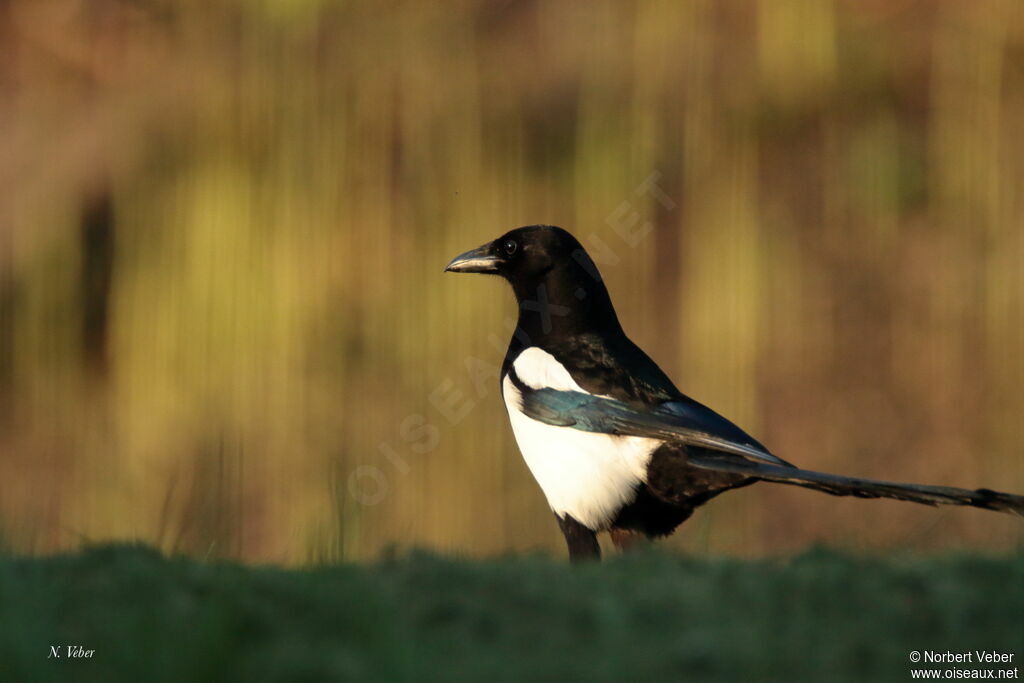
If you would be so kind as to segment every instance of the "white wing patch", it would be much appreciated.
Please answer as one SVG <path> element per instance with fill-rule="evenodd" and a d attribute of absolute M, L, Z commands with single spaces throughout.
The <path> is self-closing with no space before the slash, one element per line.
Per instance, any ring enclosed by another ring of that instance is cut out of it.
<path fill-rule="evenodd" d="M 529 347 L 521 352 L 512 363 L 517 375 L 522 382 L 533 389 L 548 388 L 565 391 L 575 391 L 586 393 L 573 379 L 566 368 L 557 361 L 553 355 L 537 347 Z"/>
<path fill-rule="evenodd" d="M 552 426 L 528 417 L 521 412 L 521 394 L 507 375 L 502 384 L 503 394 L 515 438 L 528 467 L 543 491 L 553 511 L 562 516 L 568 514 L 592 530 L 602 530 L 608 527 L 621 507 L 634 499 L 636 485 L 644 480 L 652 452 L 663 443 L 656 439 L 585 432 L 568 427 Z M 522 383 L 532 388 L 547 388 L 585 392 L 573 379 L 567 370 L 552 355 L 537 347 L 530 347 L 521 352 L 512 365 Z"/>

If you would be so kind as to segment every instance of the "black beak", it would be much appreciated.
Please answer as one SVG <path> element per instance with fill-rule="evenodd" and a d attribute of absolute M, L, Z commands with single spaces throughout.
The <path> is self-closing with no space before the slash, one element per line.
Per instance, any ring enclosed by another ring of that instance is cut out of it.
<path fill-rule="evenodd" d="M 469 273 L 497 273 L 500 259 L 489 252 L 490 244 L 487 244 L 459 255 L 450 261 L 446 267 L 444 272 Z"/>

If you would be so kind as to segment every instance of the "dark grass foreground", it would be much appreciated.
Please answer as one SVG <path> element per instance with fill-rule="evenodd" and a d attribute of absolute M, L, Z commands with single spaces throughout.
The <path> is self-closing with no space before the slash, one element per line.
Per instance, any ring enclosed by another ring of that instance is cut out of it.
<path fill-rule="evenodd" d="M 471 563 L 419 554 L 370 566 L 341 566 L 295 571 L 165 558 L 143 547 L 101 547 L 77 555 L 40 559 L 0 559 L 0 678 L 13 681 L 165 680 L 169 681 L 492 680 L 910 680 L 910 650 L 995 650 L 1024 656 L 1024 554 L 1006 558 L 964 556 L 876 561 L 816 550 L 788 561 L 709 560 L 647 554 L 577 568 L 539 556 Z M 96 650 L 91 659 L 67 659 L 67 644 Z M 47 659 L 51 645 L 61 646 L 62 659 Z"/>

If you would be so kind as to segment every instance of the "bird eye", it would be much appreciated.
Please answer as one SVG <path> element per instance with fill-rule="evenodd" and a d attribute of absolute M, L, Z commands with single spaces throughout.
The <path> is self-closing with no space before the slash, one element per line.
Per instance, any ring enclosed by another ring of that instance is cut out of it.
<path fill-rule="evenodd" d="M 504 241 L 502 247 L 504 251 L 507 256 L 512 256 L 517 250 L 518 246 L 517 242 L 511 239 L 509 239 Z"/>

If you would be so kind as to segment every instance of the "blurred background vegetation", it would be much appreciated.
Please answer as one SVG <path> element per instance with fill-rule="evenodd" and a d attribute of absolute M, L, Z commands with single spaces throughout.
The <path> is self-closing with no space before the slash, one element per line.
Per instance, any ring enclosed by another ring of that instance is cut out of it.
<path fill-rule="evenodd" d="M 1016 0 L 818 0 L 593 2 L 495 0 L 354 2 L 319 0 L 2 0 L 0 21 L 0 541 L 27 553 L 77 547 L 83 540 L 140 539 L 170 551 L 287 563 L 376 556 L 390 546 L 423 546 L 472 556 L 562 546 L 555 524 L 514 445 L 494 377 L 515 305 L 498 280 L 441 275 L 448 258 L 523 223 L 555 223 L 576 232 L 601 265 L 626 329 L 688 393 L 737 421 L 781 456 L 809 468 L 905 481 L 1024 490 L 1024 5 Z M 702 510 L 668 543 L 688 551 L 753 555 L 784 553 L 819 540 L 853 549 L 981 547 L 1003 549 L 1024 545 L 1020 521 L 990 513 L 838 499 L 796 489 L 762 486 L 725 496 Z"/>

